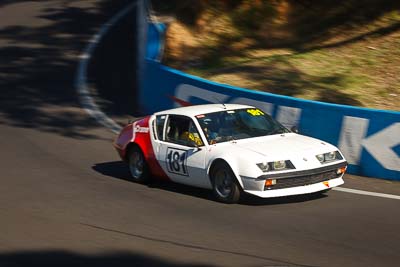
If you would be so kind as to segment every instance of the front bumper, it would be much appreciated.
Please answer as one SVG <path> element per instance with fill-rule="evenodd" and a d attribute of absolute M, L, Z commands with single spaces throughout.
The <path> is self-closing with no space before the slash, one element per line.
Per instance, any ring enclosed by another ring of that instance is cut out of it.
<path fill-rule="evenodd" d="M 337 173 L 337 170 L 347 166 L 347 162 L 345 161 L 339 163 L 314 169 L 281 173 L 265 174 L 255 179 L 248 177 L 242 177 L 243 186 L 245 192 L 262 197 L 274 197 L 294 195 L 311 193 L 326 190 L 340 185 L 344 183 L 342 178 L 345 173 Z M 274 179 L 277 184 L 270 186 L 265 186 L 265 181 L 268 179 Z"/>
<path fill-rule="evenodd" d="M 249 190 L 243 190 L 246 192 L 263 198 L 278 197 L 294 195 L 306 194 L 311 193 L 322 191 L 345 184 L 341 176 L 340 178 L 332 179 L 328 181 L 328 183 L 321 182 L 319 183 L 308 185 L 294 187 L 282 189 L 270 190 L 261 191 Z"/>

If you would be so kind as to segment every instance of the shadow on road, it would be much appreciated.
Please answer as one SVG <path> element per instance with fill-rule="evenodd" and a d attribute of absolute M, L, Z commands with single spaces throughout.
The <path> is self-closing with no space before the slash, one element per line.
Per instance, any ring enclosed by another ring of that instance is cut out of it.
<path fill-rule="evenodd" d="M 135 9 L 118 21 L 101 40 L 94 52 L 88 67 L 88 80 L 90 88 L 95 88 L 92 92 L 96 99 L 96 103 L 103 112 L 111 116 L 137 115 L 138 109 L 136 83 L 136 50 L 137 45 Z"/>
<path fill-rule="evenodd" d="M 271 198 L 264 199 L 252 195 L 244 194 L 239 204 L 240 205 L 256 206 L 261 205 L 277 205 L 297 203 L 321 199 L 327 197 L 327 195 L 322 193 L 315 193 L 313 194 L 309 194 L 294 196 Z M 163 181 L 155 178 L 152 182 L 147 185 L 149 189 L 154 188 L 171 192 L 208 200 L 215 201 L 215 199 L 212 194 L 211 190 L 203 189 L 167 181 Z M 101 174 L 110 177 L 131 182 L 128 167 L 126 163 L 122 161 L 114 161 L 110 162 L 98 163 L 91 167 L 92 169 Z"/>
<path fill-rule="evenodd" d="M 0 123 L 19 127 L 36 129 L 47 132 L 53 132 L 64 136 L 81 139 L 98 138 L 94 134 L 85 133 L 85 130 L 99 127 L 98 123 L 81 110 L 77 96 L 74 82 L 79 60 L 79 56 L 87 45 L 90 39 L 106 21 L 123 7 L 133 2 L 128 0 L 118 1 L 102 0 L 83 3 L 79 1 L 2 1 L 0 11 Z M 113 55 L 113 50 L 120 50 L 112 42 L 107 50 L 102 52 Z M 130 15 L 128 19 L 134 21 L 134 17 Z M 134 29 L 132 24 L 131 34 L 127 35 L 133 35 Z M 116 95 L 115 88 L 109 88 Z M 127 46 L 133 45 L 127 42 Z"/>
<path fill-rule="evenodd" d="M 167 181 L 163 181 L 155 177 L 153 181 L 146 185 L 149 189 L 154 188 L 195 197 L 204 199 L 209 200 L 213 200 L 212 194 L 210 190 L 188 186 Z M 92 165 L 92 169 L 99 173 L 106 176 L 131 182 L 130 175 L 127 164 L 122 161 L 114 161 L 110 162 L 98 163 L 93 166 Z"/>
<path fill-rule="evenodd" d="M 210 266 L 212 265 L 196 264 L 184 264 L 165 260 L 147 255 L 136 253 L 124 252 L 95 255 L 86 255 L 64 251 L 53 250 L 51 251 L 37 251 L 39 252 L 28 251 L 5 253 L 0 254 L 0 266 L 5 267 L 51 267 L 55 266 L 64 267 L 80 266 L 91 267 L 129 267 L 133 266 L 137 267 L 142 266 L 146 267 L 151 266 L 161 266 L 165 267 L 172 266 L 190 267 L 205 266 Z"/>
<path fill-rule="evenodd" d="M 309 194 L 290 196 L 283 197 L 267 198 L 261 198 L 251 195 L 245 195 L 241 200 L 241 204 L 251 206 L 255 206 L 276 205 L 292 204 L 310 201 L 313 201 L 327 197 L 328 197 L 326 194 L 322 193 L 315 193 L 313 194 Z"/>

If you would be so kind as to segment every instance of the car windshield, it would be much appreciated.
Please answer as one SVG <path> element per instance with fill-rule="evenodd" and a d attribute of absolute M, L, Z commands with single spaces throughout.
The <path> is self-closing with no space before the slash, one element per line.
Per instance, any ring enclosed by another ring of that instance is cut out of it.
<path fill-rule="evenodd" d="M 245 108 L 247 109 L 226 110 L 218 112 L 197 115 L 196 117 L 206 137 L 209 144 L 212 144 L 241 139 L 270 135 L 286 133 L 290 132 L 290 131 L 261 110 L 256 108 Z"/>

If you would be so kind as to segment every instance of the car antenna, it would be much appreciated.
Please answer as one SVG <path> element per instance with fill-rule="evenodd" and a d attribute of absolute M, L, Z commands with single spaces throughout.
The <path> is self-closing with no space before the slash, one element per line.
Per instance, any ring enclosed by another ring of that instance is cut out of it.
<path fill-rule="evenodd" d="M 224 109 L 226 109 L 226 105 L 216 97 L 214 96 L 213 98 L 219 103 L 223 106 Z"/>

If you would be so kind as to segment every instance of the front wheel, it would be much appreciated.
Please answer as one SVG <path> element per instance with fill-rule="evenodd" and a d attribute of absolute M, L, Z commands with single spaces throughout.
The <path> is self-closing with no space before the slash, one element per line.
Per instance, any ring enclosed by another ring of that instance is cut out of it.
<path fill-rule="evenodd" d="M 135 146 L 129 150 L 128 155 L 128 163 L 131 176 L 132 180 L 135 182 L 142 183 L 146 183 L 148 182 L 150 178 L 147 164 L 145 159 L 143 153 L 139 147 Z"/>
<path fill-rule="evenodd" d="M 233 172 L 229 166 L 225 163 L 218 163 L 213 169 L 211 175 L 210 175 L 212 180 L 213 186 L 213 192 L 215 196 L 219 201 L 230 204 L 238 202 L 241 194 L 240 187 Z"/>

